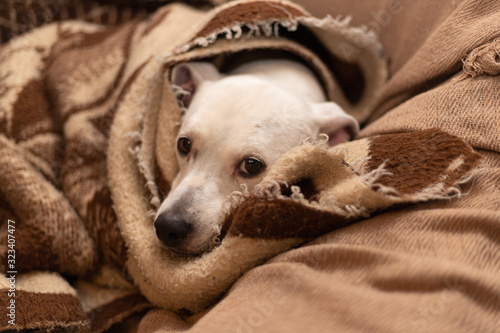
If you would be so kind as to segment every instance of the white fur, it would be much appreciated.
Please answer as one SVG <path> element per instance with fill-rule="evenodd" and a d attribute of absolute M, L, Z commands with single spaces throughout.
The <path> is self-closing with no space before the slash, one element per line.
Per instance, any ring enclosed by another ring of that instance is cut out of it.
<path fill-rule="evenodd" d="M 317 139 L 320 133 L 327 133 L 332 140 L 331 144 L 345 142 L 348 138 L 344 128 L 348 127 L 353 135 L 358 131 L 358 123 L 333 102 L 326 102 L 322 88 L 311 71 L 301 64 L 287 60 L 262 60 L 243 65 L 227 75 L 221 75 L 211 63 L 191 63 L 178 65 L 172 72 L 174 84 L 185 80 L 187 72 L 193 78 L 195 90 L 183 119 L 178 137 L 188 137 L 192 142 L 191 152 L 186 156 L 178 155 L 180 170 L 173 183 L 171 191 L 158 210 L 157 217 L 164 213 L 177 215 L 191 225 L 188 237 L 174 251 L 191 255 L 200 254 L 210 248 L 212 241 L 220 231 L 223 215 L 221 207 L 232 192 L 241 189 L 241 184 L 247 184 L 249 191 L 259 182 L 279 157 L 296 146 L 305 138 Z M 253 178 L 244 177 L 239 171 L 240 164 L 247 157 L 256 158 L 265 164 L 265 170 Z"/>

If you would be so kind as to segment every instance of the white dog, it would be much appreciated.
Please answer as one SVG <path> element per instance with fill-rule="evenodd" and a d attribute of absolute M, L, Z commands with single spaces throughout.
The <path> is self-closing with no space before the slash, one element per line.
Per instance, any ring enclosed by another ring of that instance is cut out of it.
<path fill-rule="evenodd" d="M 224 216 L 221 207 L 233 191 L 241 190 L 241 184 L 246 184 L 250 191 L 282 155 L 296 146 L 305 138 L 316 139 L 322 132 L 328 135 L 330 145 L 346 142 L 359 131 L 357 122 L 333 102 L 326 102 L 324 93 L 314 74 L 300 63 L 290 60 L 258 60 L 243 65 L 225 75 L 221 74 L 212 63 L 196 62 L 177 65 L 172 72 L 172 82 L 189 93 L 181 100 L 187 109 L 183 117 L 176 144 L 178 162 L 181 169 L 173 182 L 170 193 L 160 207 L 154 223 L 158 237 L 171 252 L 186 256 L 199 255 L 211 248 L 214 240 L 219 234 Z"/>

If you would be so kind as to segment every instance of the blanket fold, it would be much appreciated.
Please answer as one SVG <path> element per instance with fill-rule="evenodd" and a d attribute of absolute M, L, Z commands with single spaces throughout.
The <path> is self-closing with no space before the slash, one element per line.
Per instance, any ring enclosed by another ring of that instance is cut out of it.
<path fill-rule="evenodd" d="M 16 38 L 0 49 L 0 218 L 0 266 L 5 276 L 0 284 L 2 304 L 18 304 L 14 325 L 3 317 L 1 329 L 43 329 L 66 328 L 96 332 L 104 331 L 130 314 L 155 306 L 181 313 L 199 313 L 212 305 L 246 272 L 276 255 L 321 235 L 377 214 L 390 207 L 394 209 L 414 203 L 460 197 L 461 186 L 474 176 L 479 157 L 469 145 L 457 137 L 436 129 L 369 137 L 327 150 L 320 142 L 307 142 L 283 156 L 253 193 L 236 193 L 229 198 L 219 246 L 198 258 L 179 258 L 163 248 L 155 234 L 153 216 L 177 172 L 174 145 L 180 114 L 177 100 L 169 79 L 171 67 L 181 62 L 201 59 L 224 62 L 229 54 L 267 50 L 287 51 L 300 58 L 316 72 L 329 96 L 360 121 L 365 121 L 387 74 L 382 49 L 374 33 L 365 27 L 351 28 L 349 18 L 315 18 L 298 5 L 285 1 L 244 0 L 230 2 L 204 12 L 181 4 L 166 5 L 145 21 L 133 21 L 112 29 L 75 21 L 48 25 Z M 33 299 L 48 299 L 63 311 L 40 311 Z M 355 91 L 351 91 L 352 77 L 360 78 Z M 15 245 L 9 247 L 9 234 L 15 236 Z M 16 260 L 10 267 L 7 262 L 13 252 Z M 12 285 L 14 280 L 15 296 L 8 296 Z M 9 220 L 15 221 L 15 229 L 9 229 Z"/>

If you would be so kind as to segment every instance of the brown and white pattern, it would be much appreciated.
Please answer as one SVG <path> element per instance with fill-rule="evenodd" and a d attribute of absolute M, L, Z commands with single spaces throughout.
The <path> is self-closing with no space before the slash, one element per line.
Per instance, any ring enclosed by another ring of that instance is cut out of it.
<path fill-rule="evenodd" d="M 0 214 L 0 256 L 2 272 L 7 272 L 7 231 L 4 223 L 9 219 L 16 220 L 16 262 L 19 284 L 19 329 L 71 328 L 96 332 L 104 330 L 132 313 L 154 305 L 182 313 L 199 312 L 213 304 L 244 273 L 273 256 L 325 233 L 340 228 L 390 207 L 437 199 L 448 199 L 461 195 L 460 187 L 473 173 L 478 157 L 466 143 L 456 137 L 435 129 L 367 138 L 328 150 L 316 144 L 305 143 L 282 158 L 255 193 L 235 195 L 226 219 L 220 246 L 200 258 L 188 259 L 175 257 L 160 246 L 155 234 L 151 214 L 167 192 L 177 169 L 173 149 L 179 115 L 177 102 L 169 84 L 169 68 L 179 62 L 256 49 L 278 49 L 294 53 L 311 66 L 322 80 L 328 95 L 361 121 L 366 119 L 378 90 L 386 78 L 385 63 L 375 35 L 364 28 L 352 28 L 346 19 L 314 18 L 299 6 L 285 1 L 232 1 L 206 12 L 180 4 L 165 6 L 147 20 L 129 22 L 111 29 L 77 21 L 48 25 L 17 38 L 0 48 Z M 345 79 L 336 69 L 347 61 L 364 80 L 364 88 L 353 98 L 346 94 Z M 364 46 L 347 58 L 343 51 L 346 46 L 357 47 L 360 42 Z M 75 276 L 78 281 L 72 287 L 57 273 Z M 46 311 L 35 304 L 46 303 L 65 310 Z M 8 282 L 3 281 L 0 288 L 8 288 Z M 39 288 L 44 280 L 49 287 Z"/>

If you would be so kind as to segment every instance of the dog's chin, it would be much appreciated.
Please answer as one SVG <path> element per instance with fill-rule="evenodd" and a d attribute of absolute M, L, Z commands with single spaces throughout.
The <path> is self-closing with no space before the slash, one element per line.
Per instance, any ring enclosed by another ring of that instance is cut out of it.
<path fill-rule="evenodd" d="M 182 247 L 169 247 L 162 244 L 163 247 L 176 256 L 186 258 L 193 258 L 200 257 L 206 253 L 210 252 L 215 246 L 215 244 L 207 244 L 206 246 L 188 247 L 190 246 Z"/>

